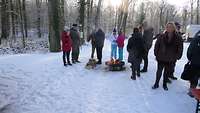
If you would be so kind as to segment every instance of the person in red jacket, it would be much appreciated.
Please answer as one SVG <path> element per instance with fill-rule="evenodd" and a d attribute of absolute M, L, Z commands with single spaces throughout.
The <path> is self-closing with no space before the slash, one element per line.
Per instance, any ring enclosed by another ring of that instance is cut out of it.
<path fill-rule="evenodd" d="M 122 31 L 121 29 L 119 32 L 119 35 L 117 39 L 118 48 L 119 60 L 122 61 L 123 61 L 123 50 L 124 46 L 125 36 L 123 32 Z"/>
<path fill-rule="evenodd" d="M 72 66 L 70 65 L 72 65 L 70 61 L 70 57 L 69 59 L 70 55 L 70 54 L 72 47 L 72 40 L 70 36 L 70 28 L 69 30 L 66 26 L 64 30 L 65 31 L 63 31 L 61 36 L 63 37 L 61 37 L 62 41 L 62 46 L 63 56 L 63 60 L 64 66 L 68 66 L 67 65 L 68 62 L 68 65 Z M 66 55 L 67 57 L 67 63 L 66 62 Z"/>

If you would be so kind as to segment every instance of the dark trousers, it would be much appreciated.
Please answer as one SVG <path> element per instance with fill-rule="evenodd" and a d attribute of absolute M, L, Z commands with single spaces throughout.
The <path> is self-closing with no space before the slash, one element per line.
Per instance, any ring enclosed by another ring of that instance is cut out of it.
<path fill-rule="evenodd" d="M 140 66 L 142 59 L 141 58 L 137 58 L 136 60 L 135 58 L 135 62 L 131 63 L 132 75 L 132 76 L 136 77 L 137 76 L 135 75 L 140 76 Z"/>
<path fill-rule="evenodd" d="M 158 61 L 157 67 L 156 80 L 155 85 L 159 85 L 159 82 L 161 78 L 163 71 L 164 69 L 163 80 L 163 85 L 167 85 L 168 74 L 169 75 L 171 71 L 171 70 L 173 67 L 173 63 L 168 62 L 164 62 Z"/>
<path fill-rule="evenodd" d="M 63 52 L 63 63 L 66 64 L 66 56 L 67 58 L 67 62 L 70 63 L 70 52 L 72 51 L 67 51 L 69 52 Z"/>
<path fill-rule="evenodd" d="M 101 62 L 102 60 L 102 51 L 103 47 L 96 47 L 97 55 L 98 60 Z"/>
<path fill-rule="evenodd" d="M 198 84 L 198 80 L 200 76 L 200 68 L 192 67 L 192 70 L 190 82 L 190 88 L 196 88 Z"/>
<path fill-rule="evenodd" d="M 91 57 L 93 60 L 94 56 L 94 55 L 96 47 L 93 45 L 92 46 L 92 50 Z"/>
<path fill-rule="evenodd" d="M 143 70 L 147 70 L 148 68 L 148 55 L 149 51 L 150 50 L 146 51 L 142 57 L 142 58 L 144 61 L 144 65 Z"/>
<path fill-rule="evenodd" d="M 174 75 L 176 64 L 176 62 L 172 62 L 172 67 L 169 75 L 167 76 L 172 77 L 174 76 Z"/>
<path fill-rule="evenodd" d="M 75 45 L 73 45 L 72 50 L 72 61 L 78 61 L 79 55 L 80 49 L 79 51 L 79 46 Z"/>

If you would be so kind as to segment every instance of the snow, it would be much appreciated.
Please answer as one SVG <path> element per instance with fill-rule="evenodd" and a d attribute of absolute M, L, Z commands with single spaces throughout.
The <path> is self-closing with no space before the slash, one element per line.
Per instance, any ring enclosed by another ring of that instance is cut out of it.
<path fill-rule="evenodd" d="M 0 108 L 2 104 L 4 107 L 0 113 L 191 113 L 195 111 L 196 103 L 195 99 L 191 98 L 187 95 L 188 87 L 188 83 L 179 79 L 178 81 L 173 81 L 173 83 L 169 85 L 169 91 L 164 91 L 162 87 L 156 90 L 152 90 L 151 88 L 155 80 L 156 64 L 155 58 L 153 54 L 153 49 L 151 50 L 149 58 L 149 68 L 148 73 L 142 74 L 142 76 L 135 81 L 130 80 L 131 70 L 129 69 L 130 65 L 126 63 L 127 70 L 122 72 L 108 72 L 104 70 L 105 65 L 100 66 L 94 70 L 88 70 L 84 68 L 90 56 L 90 52 L 91 48 L 90 45 L 86 45 L 81 48 L 80 64 L 76 64 L 71 67 L 64 67 L 62 63 L 62 53 L 48 53 L 26 54 L 8 55 L 0 56 L 0 95 L 4 95 L 7 99 L 0 100 Z M 182 71 L 184 65 L 187 61 L 186 56 L 186 51 L 189 44 L 185 44 L 184 56 L 177 64 L 175 75 L 179 77 Z M 103 61 L 109 60 L 110 56 L 110 42 L 106 41 L 103 53 Z M 127 53 L 125 49 L 123 50 L 126 52 L 125 57 L 127 62 Z"/>

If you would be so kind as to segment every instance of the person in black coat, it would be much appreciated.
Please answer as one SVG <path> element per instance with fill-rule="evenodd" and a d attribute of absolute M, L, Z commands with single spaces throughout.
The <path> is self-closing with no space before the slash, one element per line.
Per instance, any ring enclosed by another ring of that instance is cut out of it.
<path fill-rule="evenodd" d="M 134 28 L 134 30 L 131 38 L 129 39 L 127 47 L 127 51 L 129 52 L 128 60 L 129 64 L 130 62 L 132 66 L 131 65 L 132 70 L 132 74 L 131 78 L 132 80 L 136 80 L 136 74 L 139 78 L 140 76 L 140 66 L 142 59 L 142 55 L 143 55 L 145 50 L 144 46 L 144 42 L 142 38 L 142 34 L 140 33 L 138 28 Z"/>
<path fill-rule="evenodd" d="M 98 61 L 97 64 L 102 64 L 102 52 L 104 45 L 105 38 L 105 34 L 102 29 L 98 29 L 98 30 L 95 34 L 95 46 L 97 54 Z"/>
<path fill-rule="evenodd" d="M 199 60 L 200 56 L 200 32 L 198 33 L 192 41 L 188 49 L 187 53 L 187 57 L 191 64 L 192 68 L 192 70 L 190 82 L 190 89 L 195 88 L 197 87 L 199 76 L 200 78 L 200 58 Z M 191 92 L 188 93 L 191 94 Z"/>
<path fill-rule="evenodd" d="M 77 29 L 78 25 L 77 24 L 73 24 L 73 26 L 70 30 L 70 33 L 72 41 L 72 62 L 75 63 L 79 63 L 81 62 L 77 59 L 79 59 L 80 49 L 79 51 L 80 47 L 80 36 L 78 30 L 77 31 L 78 27 Z"/>
<path fill-rule="evenodd" d="M 143 72 L 147 72 L 148 70 L 148 58 L 149 50 L 151 49 L 153 41 L 153 37 L 154 33 L 153 34 L 154 29 L 153 28 L 148 26 L 147 23 L 148 22 L 144 22 L 142 26 L 143 27 L 139 29 L 142 29 L 141 32 L 143 36 L 142 37 L 144 41 L 145 52 L 144 53 L 142 58 L 144 61 L 144 66 L 142 70 L 140 71 Z"/>

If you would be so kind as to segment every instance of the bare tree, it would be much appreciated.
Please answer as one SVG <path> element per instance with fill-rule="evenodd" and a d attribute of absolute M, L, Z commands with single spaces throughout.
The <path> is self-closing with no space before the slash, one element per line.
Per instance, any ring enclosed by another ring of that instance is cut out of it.
<path fill-rule="evenodd" d="M 59 11 L 60 0 L 49 0 L 48 2 L 48 6 L 49 22 L 49 41 L 50 51 L 53 52 L 59 52 L 61 50 L 60 39 L 60 28 L 59 24 L 60 25 L 59 13 L 60 9 Z"/>
<path fill-rule="evenodd" d="M 95 18 L 95 28 L 99 28 L 100 18 L 101 11 L 101 7 L 103 2 L 103 0 L 99 0 L 98 2 L 97 11 Z"/>

